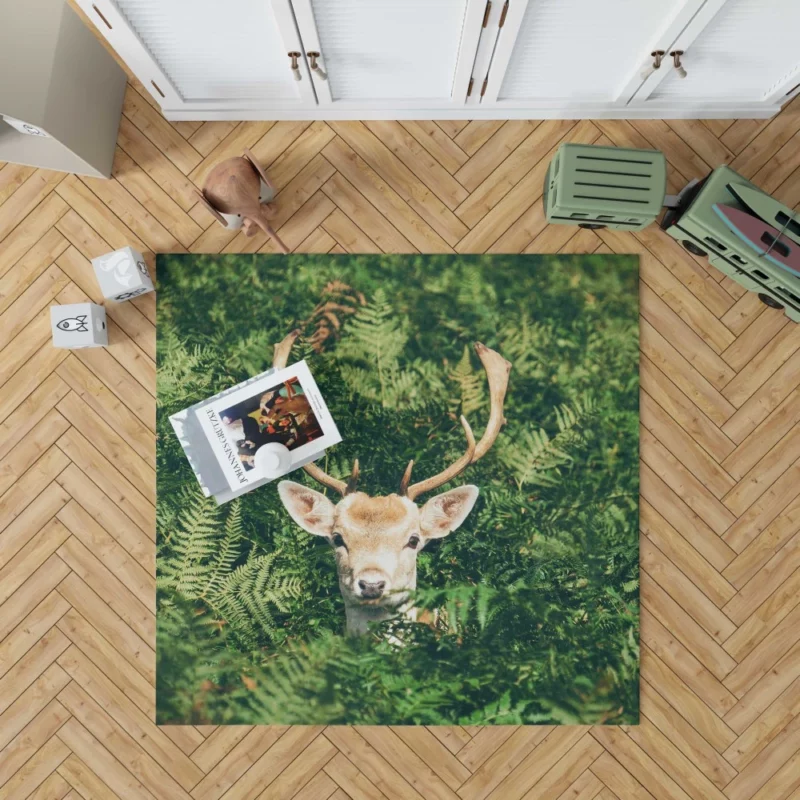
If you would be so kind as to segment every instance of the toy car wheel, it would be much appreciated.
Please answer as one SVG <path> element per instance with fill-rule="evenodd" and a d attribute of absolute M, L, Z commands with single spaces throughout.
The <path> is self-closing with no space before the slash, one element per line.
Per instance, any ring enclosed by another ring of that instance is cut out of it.
<path fill-rule="evenodd" d="M 780 310 L 785 309 L 783 305 L 769 295 L 763 293 L 759 293 L 758 297 L 760 301 L 769 307 Z"/>
<path fill-rule="evenodd" d="M 606 225 L 594 223 L 578 223 L 578 227 L 592 230 L 599 229 L 603 229 L 607 227 Z"/>
<path fill-rule="evenodd" d="M 689 252 L 699 257 L 707 257 L 707 252 L 703 250 L 691 241 L 689 240 L 683 240 L 682 243 L 683 247 Z"/>

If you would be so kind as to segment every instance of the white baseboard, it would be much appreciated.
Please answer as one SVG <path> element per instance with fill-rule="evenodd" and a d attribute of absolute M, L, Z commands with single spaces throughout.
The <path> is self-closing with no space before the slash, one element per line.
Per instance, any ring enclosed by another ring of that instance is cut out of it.
<path fill-rule="evenodd" d="M 374 120 L 519 119 L 767 119 L 779 113 L 781 105 L 752 104 L 710 105 L 699 104 L 676 106 L 649 104 L 642 107 L 630 106 L 573 106 L 546 108 L 513 108 L 507 107 L 483 109 L 476 105 L 463 108 L 378 108 L 374 107 L 346 108 L 328 106 L 324 108 L 303 109 L 296 107 L 286 108 L 252 109 L 194 107 L 162 108 L 165 117 L 172 121 L 245 120 Z"/>

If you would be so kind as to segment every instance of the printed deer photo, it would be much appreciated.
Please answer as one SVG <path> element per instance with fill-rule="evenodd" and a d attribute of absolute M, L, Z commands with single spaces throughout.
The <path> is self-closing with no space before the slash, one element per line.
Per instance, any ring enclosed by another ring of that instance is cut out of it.
<path fill-rule="evenodd" d="M 418 505 L 416 499 L 451 481 L 486 454 L 493 445 L 505 421 L 503 408 L 511 366 L 500 354 L 478 342 L 474 347 L 486 373 L 490 400 L 489 422 L 478 444 L 465 417 L 460 418 L 467 444 L 464 454 L 441 473 L 412 484 L 411 477 L 414 461 L 409 463 L 399 483 L 398 491 L 384 496 L 372 496 L 357 490 L 359 467 L 356 458 L 348 481 L 333 478 L 312 462 L 302 467 L 315 481 L 342 496 L 335 504 L 326 495 L 293 481 L 283 480 L 277 485 L 281 501 L 295 522 L 308 533 L 328 539 L 334 549 L 340 589 L 345 603 L 347 634 L 357 636 L 367 633 L 370 624 L 402 615 L 415 622 L 417 613 L 409 596 L 417 584 L 417 555 L 431 540 L 445 537 L 460 527 L 475 505 L 480 490 L 474 485 L 466 485 L 443 492 Z M 300 332 L 294 331 L 275 347 L 273 366 L 280 369 L 286 365 L 291 348 Z"/>

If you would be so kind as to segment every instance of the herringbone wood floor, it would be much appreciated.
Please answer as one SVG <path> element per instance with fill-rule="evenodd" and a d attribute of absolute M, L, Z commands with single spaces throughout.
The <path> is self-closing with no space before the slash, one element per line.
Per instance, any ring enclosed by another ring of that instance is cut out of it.
<path fill-rule="evenodd" d="M 509 800 L 517 798 L 735 800 L 800 799 L 800 329 L 653 228 L 637 234 L 546 226 L 542 213 L 541 181 L 554 147 L 563 140 L 661 148 L 669 158 L 671 191 L 724 161 L 791 206 L 800 204 L 800 100 L 772 121 L 233 123 L 167 123 L 135 81 L 128 89 L 112 181 L 84 179 L 8 164 L 0 169 L 0 710 L 0 798 L 149 798 L 211 800 L 226 798 Z M 154 512 L 155 310 L 153 294 L 108 308 L 110 347 L 70 352 L 51 347 L 48 305 L 100 298 L 88 258 L 127 244 L 152 252 L 275 251 L 271 243 L 224 232 L 196 202 L 193 192 L 214 162 L 250 146 L 279 187 L 277 229 L 291 248 L 301 252 L 633 252 L 641 255 L 642 619 L 641 726 L 626 728 L 323 728 L 163 727 L 154 726 Z"/>

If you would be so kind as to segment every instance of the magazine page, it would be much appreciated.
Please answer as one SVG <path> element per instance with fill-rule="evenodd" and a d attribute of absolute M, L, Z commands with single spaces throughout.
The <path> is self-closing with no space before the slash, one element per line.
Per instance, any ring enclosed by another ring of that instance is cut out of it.
<path fill-rule="evenodd" d="M 328 447 L 341 441 L 341 437 L 305 361 L 304 360 L 202 405 L 194 411 L 231 490 L 248 489 L 255 483 L 264 481 L 256 466 L 256 452 L 265 444 L 276 442 L 286 446 L 292 457 L 290 472 Z"/>
<path fill-rule="evenodd" d="M 204 399 L 170 416 L 170 422 L 201 487 L 205 496 L 214 496 L 221 492 L 230 492 L 228 482 L 217 459 L 195 412 L 199 408 L 207 404 L 257 382 L 276 372 L 275 368 L 271 368 L 212 396 Z"/>

